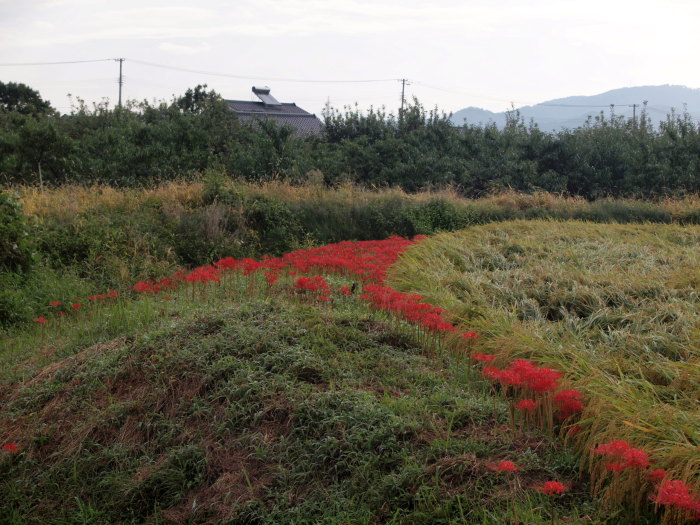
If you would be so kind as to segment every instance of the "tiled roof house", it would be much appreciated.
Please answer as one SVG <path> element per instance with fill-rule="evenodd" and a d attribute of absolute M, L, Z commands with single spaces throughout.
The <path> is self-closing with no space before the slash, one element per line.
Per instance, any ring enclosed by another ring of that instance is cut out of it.
<path fill-rule="evenodd" d="M 297 134 L 303 136 L 320 135 L 322 131 L 322 123 L 315 115 L 311 114 L 299 107 L 294 103 L 279 103 L 270 93 L 270 88 L 253 86 L 252 91 L 261 101 L 250 101 L 226 100 L 229 106 L 238 116 L 242 121 L 265 119 L 272 119 L 280 125 L 288 125 L 295 129 Z"/>

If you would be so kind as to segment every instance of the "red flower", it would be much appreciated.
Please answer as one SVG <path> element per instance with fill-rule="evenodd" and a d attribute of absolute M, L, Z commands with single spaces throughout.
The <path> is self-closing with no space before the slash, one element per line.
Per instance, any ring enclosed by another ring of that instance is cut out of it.
<path fill-rule="evenodd" d="M 568 488 L 562 483 L 557 481 L 547 481 L 538 490 L 543 493 L 547 495 L 563 494 Z"/>
<path fill-rule="evenodd" d="M 656 495 L 652 496 L 652 500 L 659 504 L 672 506 L 682 510 L 691 511 L 700 514 L 700 499 L 693 497 L 690 492 L 690 487 L 686 485 L 680 480 L 666 480 L 661 482 Z"/>
<path fill-rule="evenodd" d="M 42 325 L 46 323 L 47 321 L 48 320 L 43 317 L 38 317 L 33 320 L 34 322 Z"/>
<path fill-rule="evenodd" d="M 48 306 L 52 307 L 56 307 L 61 305 L 61 301 L 54 301 L 48 304 L 50 305 Z"/>
<path fill-rule="evenodd" d="M 7 443 L 2 446 L 2 450 L 12 452 L 18 452 L 20 449 L 18 445 L 14 443 Z"/>
<path fill-rule="evenodd" d="M 604 466 L 608 470 L 618 473 L 622 472 L 625 468 L 624 464 L 613 462 L 614 463 L 609 463 Z"/>
<path fill-rule="evenodd" d="M 624 441 L 612 441 L 614 442 L 599 445 L 594 452 L 600 455 L 605 455 L 622 458 L 627 451 L 631 449 L 631 447 L 628 442 Z"/>
<path fill-rule="evenodd" d="M 631 448 L 624 453 L 623 458 L 625 461 L 625 467 L 632 468 L 638 468 L 643 469 L 649 467 L 650 463 L 648 455 L 644 450 L 640 449 Z"/>
<path fill-rule="evenodd" d="M 515 472 L 521 469 L 515 465 L 512 461 L 504 460 L 495 465 L 488 467 L 492 470 L 497 471 L 511 472 Z"/>
<path fill-rule="evenodd" d="M 351 288 L 348 286 L 341 286 L 341 287 L 339 291 L 340 295 L 351 295 L 352 293 Z"/>
<path fill-rule="evenodd" d="M 477 339 L 477 333 L 473 331 L 469 332 L 467 332 L 461 335 L 461 337 L 468 340 L 471 339 Z"/>
<path fill-rule="evenodd" d="M 583 394 L 576 390 L 563 390 L 554 395 L 553 399 L 560 411 L 560 418 L 563 420 L 575 414 L 583 411 L 584 406 L 582 402 Z"/>
<path fill-rule="evenodd" d="M 658 468 L 653 470 L 648 474 L 648 479 L 653 482 L 659 482 L 666 478 L 667 477 L 667 473 L 664 469 Z"/>
<path fill-rule="evenodd" d="M 77 311 L 78 310 L 80 309 L 82 305 L 79 303 L 72 303 L 71 305 L 73 309 Z"/>
<path fill-rule="evenodd" d="M 537 402 L 536 402 L 532 399 L 524 399 L 517 403 L 516 407 L 522 411 L 526 412 L 530 412 L 536 408 L 537 406 Z"/>

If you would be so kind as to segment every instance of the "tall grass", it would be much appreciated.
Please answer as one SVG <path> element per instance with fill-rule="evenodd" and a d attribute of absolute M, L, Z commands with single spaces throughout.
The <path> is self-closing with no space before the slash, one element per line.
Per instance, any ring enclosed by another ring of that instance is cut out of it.
<path fill-rule="evenodd" d="M 587 394 L 588 402 L 580 424 L 584 431 L 569 439 L 577 446 L 600 487 L 609 486 L 600 480 L 613 474 L 593 465 L 592 446 L 616 439 L 625 439 L 648 450 L 656 464 L 700 488 L 700 305 L 700 227 L 669 225 L 598 225 L 589 223 L 546 221 L 518 221 L 471 228 L 461 232 L 441 234 L 408 249 L 393 268 L 390 281 L 402 291 L 417 293 L 481 332 L 480 348 L 498 354 L 502 359 L 531 358 L 558 367 Z"/>

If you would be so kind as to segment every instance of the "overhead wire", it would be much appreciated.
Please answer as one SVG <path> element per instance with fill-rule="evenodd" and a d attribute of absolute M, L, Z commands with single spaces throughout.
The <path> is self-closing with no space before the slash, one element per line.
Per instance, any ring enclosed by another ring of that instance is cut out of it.
<path fill-rule="evenodd" d="M 403 79 L 393 78 L 371 79 L 306 79 L 296 78 L 240 75 L 229 73 L 192 69 L 129 58 L 127 60 L 136 64 L 182 72 L 244 80 L 261 80 L 279 82 L 306 83 L 364 83 L 399 82 Z M 478 94 L 456 89 L 436 86 L 420 81 L 412 80 L 412 84 L 434 90 L 507 103 L 546 107 L 608 108 L 613 107 L 640 107 L 640 104 L 609 104 L 605 105 L 579 104 L 534 103 L 517 100 L 510 100 L 483 94 Z M 75 64 L 105 62 L 117 60 L 113 58 L 106 58 L 102 59 L 42 62 L 6 63 L 0 63 L 1 67 L 40 66 Z M 660 111 L 652 107 L 647 107 L 653 111 Z"/>
<path fill-rule="evenodd" d="M 69 64 L 90 63 L 112 61 L 115 59 L 95 59 L 93 60 L 87 60 L 67 61 L 45 62 L 18 63 L 0 63 L 0 66 L 8 67 L 23 66 L 34 66 L 57 65 Z"/>
<path fill-rule="evenodd" d="M 304 79 L 276 77 L 238 75 L 226 73 L 209 71 L 197 70 L 175 66 L 166 65 L 134 59 L 127 59 L 130 61 L 138 64 L 172 70 L 205 75 L 248 80 L 266 80 L 280 82 L 311 83 L 363 83 L 390 82 L 401 80 L 396 78 L 386 79 Z"/>

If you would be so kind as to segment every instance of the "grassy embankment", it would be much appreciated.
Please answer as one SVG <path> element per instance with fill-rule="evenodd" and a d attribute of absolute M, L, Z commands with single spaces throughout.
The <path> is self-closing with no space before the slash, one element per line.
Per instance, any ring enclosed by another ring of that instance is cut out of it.
<path fill-rule="evenodd" d="M 583 456 L 581 468 L 591 474 L 593 485 L 611 500 L 627 481 L 604 467 L 600 457 L 591 452 L 597 444 L 623 439 L 649 452 L 653 463 L 700 490 L 700 227 L 667 225 L 600 225 L 572 222 L 518 222 L 475 227 L 460 232 L 440 234 L 410 248 L 393 268 L 388 282 L 405 292 L 422 294 L 429 302 L 447 309 L 459 320 L 470 325 L 482 335 L 479 349 L 497 354 L 497 366 L 516 358 L 527 358 L 550 364 L 566 373 L 586 395 L 587 400 L 580 424 L 581 433 L 567 438 Z"/>
<path fill-rule="evenodd" d="M 509 428 L 508 404 L 492 396 L 487 382 L 475 380 L 463 362 L 450 355 L 427 356 L 415 339 L 415 329 L 369 309 L 355 297 L 334 292 L 349 279 L 331 276 L 332 300 L 320 303 L 315 296 L 288 290 L 293 278 L 284 276 L 270 289 L 260 274 L 249 278 L 229 277 L 223 281 L 130 299 L 123 296 L 90 305 L 13 336 L 13 353 L 3 355 L 0 379 L 0 441 L 17 443 L 19 452 L 0 452 L 0 515 L 5 523 L 248 523 L 503 523 L 507 522 L 550 523 L 555 515 L 569 523 L 623 523 L 626 517 L 598 511 L 577 477 L 577 460 L 551 438 L 536 431 Z M 567 494 L 552 499 L 535 489 L 550 478 L 570 484 Z M 511 459 L 522 469 L 514 474 L 491 470 L 502 459 Z"/>
<path fill-rule="evenodd" d="M 696 197 L 652 203 L 632 200 L 604 200 L 593 202 L 543 193 L 531 195 L 507 193 L 477 200 L 460 199 L 454 192 L 440 191 L 409 194 L 393 189 L 371 191 L 349 185 L 332 190 L 319 185 L 292 186 L 276 183 L 258 186 L 210 176 L 206 182 L 173 182 L 147 189 L 117 189 L 106 186 L 67 186 L 41 190 L 35 187 L 14 187 L 31 222 L 39 262 L 28 276 L 0 274 L 0 328 L 28 322 L 36 316 L 48 313 L 46 306 L 53 298 L 67 294 L 84 295 L 100 290 L 126 288 L 136 280 L 168 275 L 176 268 L 204 264 L 221 257 L 258 257 L 266 253 L 277 255 L 303 247 L 347 240 L 383 239 L 391 235 L 409 236 L 455 230 L 472 225 L 513 219 L 548 218 L 589 220 L 596 222 L 646 222 L 700 224 L 700 200 Z"/>

